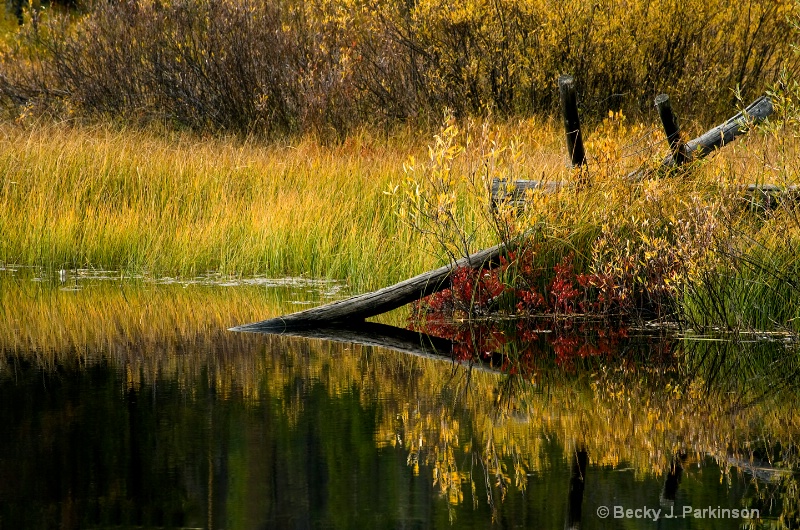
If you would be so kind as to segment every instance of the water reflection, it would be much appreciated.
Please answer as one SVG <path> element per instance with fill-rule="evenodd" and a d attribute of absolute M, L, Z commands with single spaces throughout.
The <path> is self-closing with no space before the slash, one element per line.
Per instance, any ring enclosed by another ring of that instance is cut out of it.
<path fill-rule="evenodd" d="M 600 330 L 539 329 L 520 338 L 518 323 L 465 335 L 466 344 L 481 345 L 466 358 L 464 343 L 381 325 L 323 332 L 329 339 L 228 333 L 226 328 L 285 310 L 266 290 L 196 290 L 180 286 L 96 287 L 69 293 L 9 284 L 0 289 L 0 415 L 0 525 L 11 528 L 113 526 L 237 528 L 272 527 L 456 527 L 622 528 L 655 526 L 643 520 L 597 517 L 599 507 L 648 508 L 681 512 L 686 507 L 760 510 L 761 520 L 721 518 L 659 520 L 661 528 L 796 527 L 798 523 L 797 462 L 797 374 L 800 363 L 795 348 L 780 344 L 689 341 Z"/>

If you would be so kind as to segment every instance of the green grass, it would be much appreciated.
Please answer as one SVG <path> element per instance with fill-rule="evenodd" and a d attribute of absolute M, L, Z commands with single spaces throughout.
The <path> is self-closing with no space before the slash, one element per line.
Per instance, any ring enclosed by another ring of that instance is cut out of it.
<path fill-rule="evenodd" d="M 301 275 L 347 279 L 359 288 L 373 287 L 418 272 L 433 262 L 413 232 L 395 217 L 390 199 L 382 192 L 400 178 L 406 149 L 356 137 L 339 147 L 324 147 L 310 139 L 288 146 L 251 144 L 234 140 L 174 136 L 169 138 L 146 132 L 103 127 L 83 128 L 49 125 L 27 129 L 8 125 L 0 129 L 0 233 L 0 262 L 51 268 L 104 268 L 139 273 L 188 276 L 209 271 L 233 274 Z"/>

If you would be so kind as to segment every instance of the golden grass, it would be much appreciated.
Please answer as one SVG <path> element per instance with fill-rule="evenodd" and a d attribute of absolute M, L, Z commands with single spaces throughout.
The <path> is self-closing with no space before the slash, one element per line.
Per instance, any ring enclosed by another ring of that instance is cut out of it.
<path fill-rule="evenodd" d="M 397 216 L 396 198 L 384 193 L 407 178 L 403 166 L 410 156 L 426 162 L 431 137 L 408 129 L 382 135 L 361 131 L 334 145 L 326 145 L 308 136 L 283 145 L 104 126 L 74 126 L 48 123 L 0 125 L 0 262 L 51 269 L 100 268 L 157 276 L 190 276 L 211 271 L 234 275 L 305 276 L 343 279 L 358 291 L 379 287 L 421 272 L 441 263 L 440 249 L 416 233 Z M 551 240 L 564 241 L 586 259 L 598 230 L 607 225 L 626 237 L 632 231 L 647 232 L 647 222 L 662 227 L 678 217 L 691 215 L 699 199 L 709 209 L 748 182 L 797 183 L 797 140 L 756 133 L 699 165 L 683 177 L 630 182 L 622 176 L 643 163 L 652 163 L 665 154 L 662 135 L 616 117 L 587 132 L 591 185 L 583 189 L 565 188 L 555 195 L 534 195 L 525 211 L 512 221 L 520 226 L 538 225 Z M 501 147 L 514 139 L 522 145 L 522 156 L 511 169 L 514 178 L 572 181 L 558 124 L 529 118 L 495 125 Z M 778 247 L 787 230 L 800 233 L 789 212 L 780 211 L 766 219 L 743 216 L 736 223 Z M 471 189 L 463 207 L 474 235 L 472 250 L 496 243 L 479 189 Z M 453 169 L 463 179 L 465 165 L 458 159 Z M 464 127 L 475 137 L 480 126 Z"/>
<path fill-rule="evenodd" d="M 28 128 L 5 125 L 0 132 L 0 167 L 1 183 L 0 261 L 53 268 L 98 267 L 162 275 L 189 275 L 209 271 L 238 274 L 301 275 L 344 278 L 361 287 L 408 275 L 432 263 L 408 228 L 398 223 L 383 192 L 391 181 L 399 179 L 406 150 L 400 142 L 367 140 L 355 136 L 339 147 L 326 148 L 308 138 L 292 145 L 257 145 L 222 139 L 203 139 L 177 135 L 167 138 L 147 132 L 106 127 L 77 128 L 50 124 Z"/>

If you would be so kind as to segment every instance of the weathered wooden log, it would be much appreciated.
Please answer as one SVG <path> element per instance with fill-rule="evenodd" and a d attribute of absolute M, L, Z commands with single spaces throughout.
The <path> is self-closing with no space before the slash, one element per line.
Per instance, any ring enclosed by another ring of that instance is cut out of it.
<path fill-rule="evenodd" d="M 577 101 L 577 96 L 573 77 L 568 75 L 563 75 L 558 78 L 558 83 L 562 109 L 562 113 L 566 135 L 567 146 L 572 166 L 579 167 L 586 164 L 586 158 L 580 126 Z"/>
<path fill-rule="evenodd" d="M 567 184 L 563 182 L 542 181 L 530 180 L 517 180 L 510 183 L 494 177 L 492 181 L 491 195 L 493 208 L 499 204 L 506 201 L 514 204 L 518 204 L 525 201 L 528 191 L 540 191 L 547 194 L 556 192 Z"/>
<path fill-rule="evenodd" d="M 796 185 L 788 186 L 779 186 L 771 184 L 751 184 L 746 187 L 745 200 L 751 209 L 764 211 L 768 210 L 772 210 L 784 204 L 791 203 L 800 203 L 800 187 Z"/>
<path fill-rule="evenodd" d="M 354 323 L 389 311 L 449 287 L 452 273 L 459 267 L 486 267 L 498 264 L 500 256 L 504 253 L 507 245 L 501 244 L 473 254 L 456 262 L 422 274 L 374 292 L 367 293 L 295 313 L 233 328 L 234 331 L 266 332 L 280 332 L 288 330 L 313 328 L 342 323 Z"/>
<path fill-rule="evenodd" d="M 700 136 L 688 142 L 685 148 L 686 158 L 701 158 L 719 148 L 723 147 L 738 137 L 746 133 L 748 125 L 765 120 L 773 111 L 772 101 L 766 95 L 760 97 L 741 112 L 730 118 L 723 123 L 711 129 Z M 662 166 L 673 166 L 678 164 L 671 153 L 663 162 Z"/>
<path fill-rule="evenodd" d="M 655 99 L 655 105 L 658 110 L 661 121 L 669 143 L 672 157 L 676 165 L 681 165 L 686 161 L 687 157 L 684 143 L 682 141 L 680 130 L 677 118 L 672 109 L 668 94 L 660 94 Z"/>
<path fill-rule="evenodd" d="M 761 209 L 773 209 L 788 202 L 800 203 L 800 186 L 794 185 L 784 187 L 772 184 L 750 184 L 743 188 L 743 197 L 751 206 Z M 569 183 L 526 180 L 515 180 L 511 189 L 502 181 L 494 178 L 492 186 L 492 198 L 493 206 L 503 201 L 508 201 L 517 205 L 525 201 L 528 190 L 535 190 L 544 193 L 554 193 L 562 188 L 569 187 Z"/>

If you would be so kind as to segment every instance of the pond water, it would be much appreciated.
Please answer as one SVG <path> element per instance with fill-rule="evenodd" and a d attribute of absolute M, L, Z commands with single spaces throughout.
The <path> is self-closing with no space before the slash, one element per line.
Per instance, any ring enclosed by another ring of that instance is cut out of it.
<path fill-rule="evenodd" d="M 800 362 L 796 345 L 786 342 L 739 342 L 677 339 L 637 333 L 560 327 L 502 341 L 493 353 L 480 352 L 467 361 L 463 346 L 380 325 L 326 339 L 234 333 L 227 328 L 341 296 L 347 289 L 300 281 L 239 281 L 153 282 L 91 277 L 37 281 L 34 273 L 17 270 L 0 276 L 0 528 L 160 527 L 171 528 L 588 528 L 796 528 L 800 517 L 797 475 L 799 422 L 797 385 Z M 401 315 L 388 317 L 392 324 L 403 323 Z"/>

